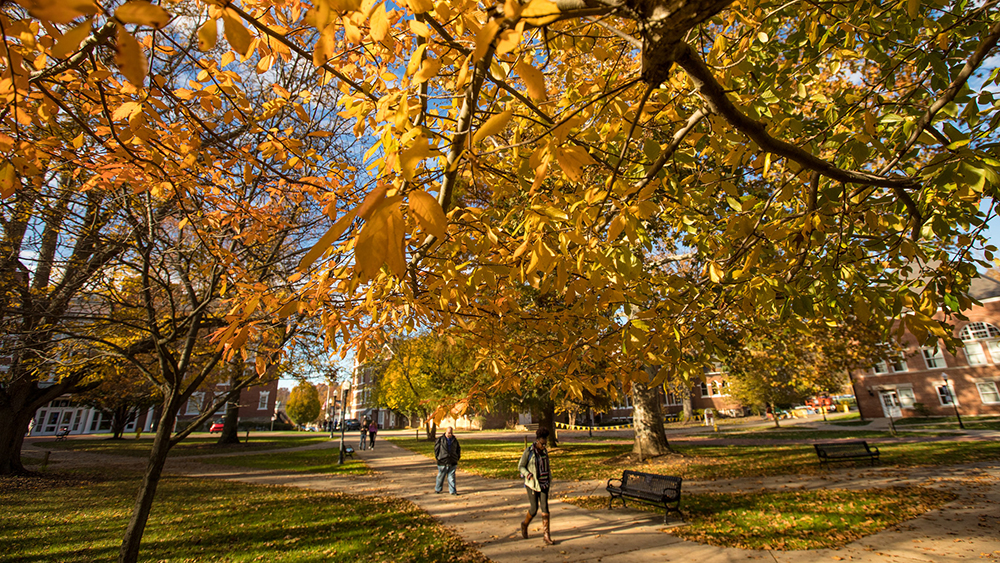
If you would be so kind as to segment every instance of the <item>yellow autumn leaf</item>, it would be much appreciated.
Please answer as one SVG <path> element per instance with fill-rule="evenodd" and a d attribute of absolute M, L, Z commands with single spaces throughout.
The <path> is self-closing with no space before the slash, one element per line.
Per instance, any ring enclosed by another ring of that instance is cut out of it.
<path fill-rule="evenodd" d="M 148 70 L 147 60 L 140 45 L 134 37 L 122 26 L 118 31 L 118 41 L 117 47 L 118 51 L 115 61 L 122 73 L 130 83 L 137 87 L 142 87 Z"/>
<path fill-rule="evenodd" d="M 370 19 L 370 36 L 377 42 L 383 41 L 388 34 L 389 24 L 384 2 L 378 6 L 371 14 Z"/>
<path fill-rule="evenodd" d="M 0 199 L 6 199 L 14 194 L 16 182 L 16 175 L 12 164 L 8 163 L 0 167 Z"/>
<path fill-rule="evenodd" d="M 293 300 L 282 307 L 277 311 L 276 316 L 281 319 L 286 318 L 291 315 L 297 313 L 300 305 L 300 302 L 296 300 Z"/>
<path fill-rule="evenodd" d="M 332 23 L 324 28 L 317 41 L 313 55 L 313 62 L 316 67 L 322 66 L 333 57 L 337 40 L 335 38 L 337 26 Z"/>
<path fill-rule="evenodd" d="M 399 212 L 400 196 L 384 199 L 366 221 L 358 237 L 355 249 L 355 269 L 360 277 L 364 280 L 369 280 L 376 277 L 383 264 L 390 262 L 390 268 L 395 272 L 399 265 L 399 257 L 402 253 L 402 241 L 400 237 L 398 246 L 394 245 L 393 237 L 401 236 L 401 216 L 397 222 L 394 215 Z M 405 271 L 405 259 L 403 265 Z"/>
<path fill-rule="evenodd" d="M 197 33 L 198 39 L 198 48 L 202 51 L 208 51 L 214 48 L 217 41 L 218 31 L 217 20 L 213 19 L 209 19 L 199 28 Z"/>
<path fill-rule="evenodd" d="M 555 155 L 558 163 L 568 177 L 574 181 L 580 181 L 582 174 L 582 168 L 587 165 L 597 163 L 584 148 L 576 146 L 571 147 L 561 148 L 556 150 Z"/>
<path fill-rule="evenodd" d="M 408 23 L 411 31 L 415 34 L 421 37 L 426 38 L 430 36 L 430 28 L 424 23 L 414 19 L 410 19 Z"/>
<path fill-rule="evenodd" d="M 357 11 L 361 8 L 362 0 L 330 0 L 330 7 L 335 10 L 341 12 L 352 12 Z"/>
<path fill-rule="evenodd" d="M 424 13 L 429 11 L 434 8 L 432 0 L 406 0 L 407 5 L 412 12 L 416 14 Z"/>
<path fill-rule="evenodd" d="M 441 60 L 429 57 L 424 59 L 423 64 L 419 72 L 414 77 L 416 83 L 421 83 L 435 77 L 441 69 Z"/>
<path fill-rule="evenodd" d="M 405 256 L 405 224 L 399 204 L 397 203 L 387 210 L 386 226 L 387 234 L 386 263 L 390 270 L 398 277 L 404 277 L 407 267 Z"/>
<path fill-rule="evenodd" d="M 411 57 L 407 66 L 406 75 L 411 76 L 415 75 L 419 70 L 422 60 L 423 55 L 426 49 L 427 44 L 420 44 Z"/>
<path fill-rule="evenodd" d="M 560 15 L 560 11 L 557 5 L 549 0 L 532 0 L 521 10 L 521 17 L 533 26 L 543 26 L 553 22 L 558 19 Z"/>
<path fill-rule="evenodd" d="M 92 20 L 88 19 L 82 23 L 65 32 L 54 45 L 51 51 L 52 56 L 59 58 L 64 58 L 76 51 L 85 38 L 89 36 L 92 30 Z"/>
<path fill-rule="evenodd" d="M 426 192 L 417 190 L 409 193 L 409 208 L 416 218 L 422 229 L 436 238 L 440 240 L 446 237 L 447 221 L 446 216 L 441 206 L 435 198 Z"/>
<path fill-rule="evenodd" d="M 159 29 L 165 26 L 171 20 L 171 15 L 165 10 L 144 0 L 130 0 L 121 6 L 115 11 L 114 15 L 120 22 L 152 27 L 155 29 Z"/>
<path fill-rule="evenodd" d="M 513 115 L 513 110 L 506 110 L 490 118 L 479 128 L 474 136 L 473 141 L 474 145 L 479 143 L 487 137 L 497 134 L 502 131 Z"/>
<path fill-rule="evenodd" d="M 420 136 L 413 141 L 407 148 L 401 151 L 399 160 L 404 178 L 408 181 L 413 181 L 415 168 L 422 160 L 429 157 L 431 153 L 428 140 L 425 136 Z"/>
<path fill-rule="evenodd" d="M 388 191 L 388 187 L 384 184 L 380 184 L 366 196 L 362 203 L 357 209 L 357 215 L 363 219 L 367 220 L 383 199 Z"/>
<path fill-rule="evenodd" d="M 299 270 L 306 270 L 343 234 L 354 219 L 357 214 L 356 210 L 351 210 L 338 220 L 301 259 L 298 266 Z"/>
<path fill-rule="evenodd" d="M 706 267 L 708 275 L 712 282 L 719 283 L 723 280 L 724 276 L 724 272 L 722 268 L 718 263 L 714 262 L 709 262 Z"/>
<path fill-rule="evenodd" d="M 78 17 L 95 15 L 100 11 L 95 0 L 17 0 L 17 3 L 28 10 L 29 14 L 38 19 L 63 24 L 67 24 Z"/>
<path fill-rule="evenodd" d="M 502 55 L 512 51 L 519 45 L 522 39 L 522 34 L 517 30 L 510 30 L 509 29 L 500 33 L 496 48 L 497 55 Z M 521 25 L 523 26 L 523 21 Z"/>
<path fill-rule="evenodd" d="M 464 87 L 469 77 L 469 66 L 471 63 L 471 55 L 463 61 L 459 70 L 455 85 L 455 89 L 458 90 Z"/>
<path fill-rule="evenodd" d="M 141 104 L 136 102 L 125 102 L 116 109 L 112 116 L 112 120 L 116 121 L 128 119 L 137 111 L 141 109 Z"/>
<path fill-rule="evenodd" d="M 222 17 L 224 24 L 224 31 L 226 40 L 234 50 L 242 56 L 245 56 L 250 48 L 252 41 L 252 37 L 249 32 L 238 18 L 233 16 L 228 11 L 223 13 Z"/>
<path fill-rule="evenodd" d="M 479 32 L 476 36 L 476 47 L 473 54 L 472 62 L 475 63 L 482 59 L 485 55 L 500 26 L 499 22 L 495 20 L 490 20 Z"/>
<path fill-rule="evenodd" d="M 516 67 L 516 71 L 525 83 L 529 96 L 536 101 L 544 101 L 547 97 L 544 76 L 541 71 L 538 70 L 525 60 L 520 60 Z"/>
<path fill-rule="evenodd" d="M 611 222 L 608 229 L 608 242 L 612 242 L 616 240 L 624 229 L 625 225 L 625 217 L 619 213 Z"/>
<path fill-rule="evenodd" d="M 910 18 L 915 19 L 919 16 L 920 0 L 907 0 L 907 11 Z"/>

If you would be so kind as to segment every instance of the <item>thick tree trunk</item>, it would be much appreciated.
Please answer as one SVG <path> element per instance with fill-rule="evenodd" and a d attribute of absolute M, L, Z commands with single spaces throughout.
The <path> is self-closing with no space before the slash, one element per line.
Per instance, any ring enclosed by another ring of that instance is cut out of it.
<path fill-rule="evenodd" d="M 240 443 L 238 435 L 239 398 L 242 392 L 236 392 L 234 396 L 230 396 L 226 404 L 226 411 L 224 417 L 224 426 L 217 444 L 220 445 L 234 445 Z M 229 389 L 233 389 L 237 386 L 239 382 L 236 371 L 239 367 L 234 363 L 230 363 L 229 368 L 230 370 Z"/>
<path fill-rule="evenodd" d="M 171 429 L 173 428 L 179 406 L 179 401 L 177 405 L 164 405 L 163 414 L 160 419 L 147 467 L 142 484 L 138 493 L 132 516 L 129 522 L 120 548 L 119 563 L 134 563 L 138 561 L 140 545 L 170 448 Z"/>
<path fill-rule="evenodd" d="M 540 410 L 540 416 L 539 428 L 546 428 L 549 430 L 548 445 L 553 448 L 558 446 L 558 439 L 555 424 L 555 405 L 553 401 L 547 400 L 542 406 Z"/>
<path fill-rule="evenodd" d="M 21 449 L 30 422 L 38 408 L 73 388 L 74 381 L 65 381 L 49 387 L 39 388 L 37 382 L 29 380 L 25 375 L 10 374 L 12 383 L 0 390 L 0 475 L 15 475 L 28 473 L 21 462 Z M 17 369 L 16 365 L 11 369 Z"/>
<path fill-rule="evenodd" d="M 690 389 L 688 392 L 682 394 L 682 399 L 683 421 L 686 424 L 692 420 L 693 414 L 692 396 L 691 396 Z"/>
<path fill-rule="evenodd" d="M 32 415 L 9 407 L 5 404 L 0 407 L 0 475 L 19 475 L 28 473 L 23 466 L 21 459 L 21 451 L 24 439 Z"/>
<path fill-rule="evenodd" d="M 217 444 L 220 445 L 232 445 L 241 443 L 238 436 L 238 423 L 239 405 L 237 400 L 231 400 L 227 402 L 226 412 L 224 416 L 224 426 Z"/>
<path fill-rule="evenodd" d="M 633 409 L 633 420 L 635 435 L 633 453 L 640 453 L 643 457 L 661 455 L 672 452 L 669 446 L 665 433 L 663 424 L 664 418 L 661 410 L 657 387 L 651 387 L 645 383 L 633 382 L 632 387 Z"/>

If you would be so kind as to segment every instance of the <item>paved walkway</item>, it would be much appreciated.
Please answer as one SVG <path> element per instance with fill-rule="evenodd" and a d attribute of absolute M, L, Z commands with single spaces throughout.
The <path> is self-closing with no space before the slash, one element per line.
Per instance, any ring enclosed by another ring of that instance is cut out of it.
<path fill-rule="evenodd" d="M 865 488 L 912 484 L 949 489 L 960 497 L 945 507 L 835 550 L 790 551 L 756 551 L 713 547 L 685 541 L 667 533 L 670 528 L 685 525 L 674 515 L 666 526 L 661 515 L 627 509 L 593 512 L 556 500 L 550 501 L 554 546 L 545 546 L 540 539 L 540 520 L 533 521 L 530 540 L 519 539 L 518 526 L 527 505 L 524 489 L 518 482 L 486 479 L 460 471 L 458 475 L 459 496 L 433 493 L 436 468 L 430 460 L 382 440 L 376 449 L 357 453 L 377 473 L 372 477 L 337 477 L 248 470 L 192 464 L 193 458 L 172 460 L 172 468 L 192 476 L 223 478 L 252 483 L 289 485 L 314 490 L 330 490 L 395 496 L 411 500 L 474 545 L 491 560 L 502 563 L 555 561 L 632 563 L 655 561 L 677 561 L 711 563 L 759 560 L 780 563 L 813 563 L 817 561 L 924 562 L 1000 561 L 1000 464 L 983 464 L 903 470 L 895 468 L 834 469 L 829 475 L 684 483 L 685 492 L 777 490 L 828 488 Z M 603 482 L 592 481 L 575 483 L 556 483 L 554 493 L 569 495 L 603 494 Z"/>

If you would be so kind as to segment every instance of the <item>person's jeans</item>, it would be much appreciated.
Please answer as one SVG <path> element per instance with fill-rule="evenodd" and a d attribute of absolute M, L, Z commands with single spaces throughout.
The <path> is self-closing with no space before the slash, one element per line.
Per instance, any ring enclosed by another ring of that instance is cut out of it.
<path fill-rule="evenodd" d="M 438 465 L 438 474 L 436 480 L 435 492 L 442 492 L 445 477 L 447 477 L 449 492 L 452 494 L 457 494 L 456 481 L 457 464 L 453 464 L 451 465 Z"/>

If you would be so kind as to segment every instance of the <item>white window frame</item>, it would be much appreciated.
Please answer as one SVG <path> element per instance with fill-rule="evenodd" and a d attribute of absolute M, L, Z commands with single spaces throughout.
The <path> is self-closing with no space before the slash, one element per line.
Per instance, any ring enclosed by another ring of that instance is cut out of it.
<path fill-rule="evenodd" d="M 706 382 L 700 382 L 701 398 L 705 398 L 710 397 L 710 393 L 708 383 Z"/>
<path fill-rule="evenodd" d="M 906 386 L 904 387 L 896 387 L 897 396 L 901 408 L 913 409 L 916 402 L 915 396 L 912 387 Z"/>
<path fill-rule="evenodd" d="M 262 391 L 259 393 L 258 406 L 257 410 L 267 410 L 268 408 L 269 397 L 270 391 Z"/>
<path fill-rule="evenodd" d="M 983 404 L 1000 404 L 1000 389 L 998 389 L 997 381 L 978 381 L 976 383 L 977 391 L 979 392 L 980 398 Z M 986 396 L 983 391 L 984 386 L 992 387 L 992 391 L 987 391 L 987 394 L 992 394 L 995 398 L 992 400 L 987 400 Z"/>
<path fill-rule="evenodd" d="M 985 352 L 980 341 L 969 341 L 964 344 L 965 353 L 967 361 L 970 366 L 986 365 L 989 363 Z M 971 348 L 974 352 L 970 353 Z"/>
<path fill-rule="evenodd" d="M 200 413 L 204 399 L 204 392 L 193 392 L 186 403 L 184 415 L 195 415 Z"/>
<path fill-rule="evenodd" d="M 902 354 L 899 354 L 894 356 L 888 360 L 889 366 L 893 373 L 900 373 L 909 371 L 907 362 Z"/>
<path fill-rule="evenodd" d="M 879 361 L 872 368 L 875 375 L 883 375 L 891 373 L 889 369 L 888 362 L 884 361 Z"/>
<path fill-rule="evenodd" d="M 928 370 L 933 369 L 943 369 L 947 367 L 943 351 L 939 348 L 933 348 L 923 347 L 921 350 L 925 365 Z"/>
<path fill-rule="evenodd" d="M 1000 340 L 990 340 L 986 341 L 987 349 L 993 364 L 1000 364 Z"/>
<path fill-rule="evenodd" d="M 951 381 L 946 382 L 945 381 L 935 382 L 934 387 L 941 406 L 952 406 L 958 404 L 956 394 L 955 396 L 954 388 Z M 950 400 L 946 401 L 942 390 L 947 387 L 950 396 Z"/>

